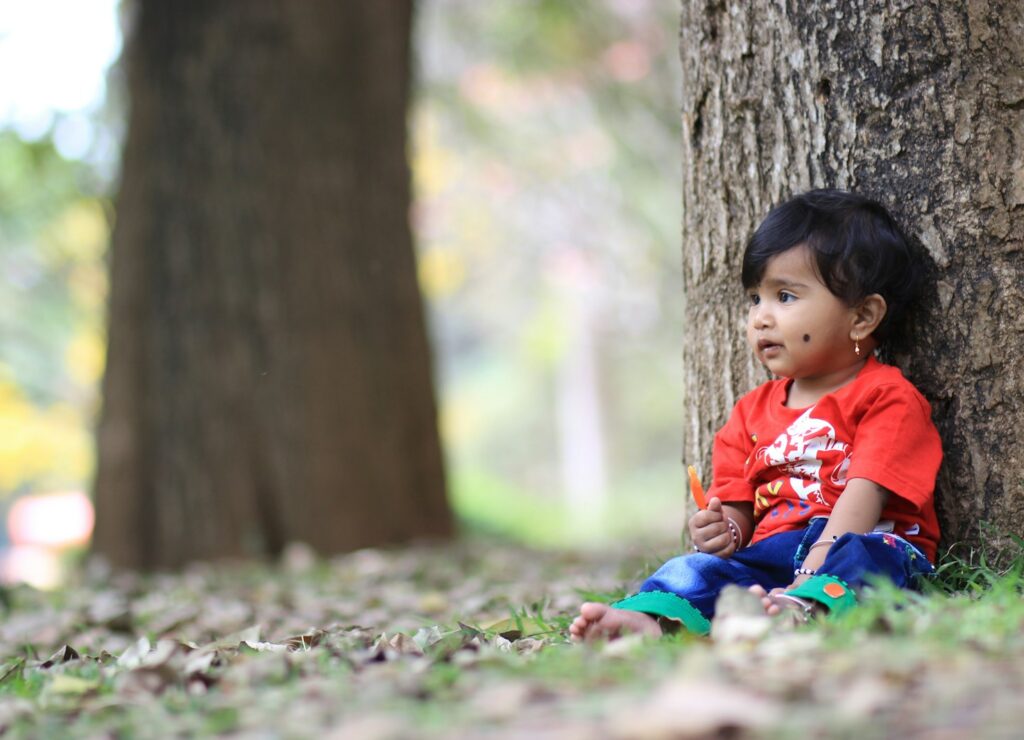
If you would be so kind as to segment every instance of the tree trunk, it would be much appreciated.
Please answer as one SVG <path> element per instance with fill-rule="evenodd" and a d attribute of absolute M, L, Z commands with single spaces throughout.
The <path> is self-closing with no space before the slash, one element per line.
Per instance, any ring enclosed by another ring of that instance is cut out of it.
<path fill-rule="evenodd" d="M 738 278 L 744 244 L 770 207 L 791 195 L 817 186 L 853 189 L 885 203 L 933 264 L 932 276 L 914 323 L 913 342 L 896 348 L 895 359 L 930 400 L 946 452 L 937 497 L 946 543 L 978 540 L 978 522 L 990 521 L 999 532 L 1024 532 L 1024 347 L 1024 79 L 1024 8 L 1018 0 L 910 1 L 741 3 L 683 0 L 681 32 L 683 79 L 683 228 L 684 298 L 689 319 L 683 351 L 686 398 L 685 460 L 709 462 L 712 437 L 739 395 L 767 378 L 745 346 L 742 330 L 746 311 Z"/>
<path fill-rule="evenodd" d="M 104 382 L 105 407 L 99 433 L 95 549 L 119 566 L 171 567 L 196 559 L 277 553 L 288 541 L 303 540 L 324 553 L 450 533 L 428 351 L 408 222 L 409 174 L 405 156 L 411 8 L 408 0 L 347 3 L 330 0 L 190 0 L 172 3 L 139 0 L 127 55 L 130 115 L 113 247 L 108 369 Z"/>

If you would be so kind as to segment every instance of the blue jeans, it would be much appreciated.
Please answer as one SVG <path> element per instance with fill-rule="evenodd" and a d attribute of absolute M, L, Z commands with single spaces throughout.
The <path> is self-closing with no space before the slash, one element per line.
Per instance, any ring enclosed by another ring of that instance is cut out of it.
<path fill-rule="evenodd" d="M 658 591 L 670 593 L 685 599 L 707 619 L 713 617 L 715 600 L 725 585 L 753 586 L 757 583 L 767 590 L 789 586 L 794 578 L 794 570 L 802 565 L 811 545 L 818 540 L 827 522 L 827 518 L 816 518 L 804 529 L 776 534 L 738 551 L 727 559 L 700 553 L 673 558 L 662 566 L 641 585 L 640 592 Z M 900 537 L 887 533 L 874 532 L 862 535 L 848 533 L 840 537 L 829 549 L 827 557 L 816 572 L 839 578 L 856 591 L 873 577 L 883 576 L 899 587 L 913 588 L 918 578 L 933 572 L 933 566 L 915 546 Z"/>

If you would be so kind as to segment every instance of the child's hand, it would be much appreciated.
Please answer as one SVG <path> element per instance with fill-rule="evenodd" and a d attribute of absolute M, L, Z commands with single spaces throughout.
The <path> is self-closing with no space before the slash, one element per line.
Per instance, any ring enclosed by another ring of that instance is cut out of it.
<path fill-rule="evenodd" d="M 694 544 L 701 552 L 725 558 L 729 557 L 736 551 L 736 545 L 727 523 L 720 499 L 713 496 L 708 502 L 707 509 L 697 511 L 690 519 L 688 525 L 691 538 Z"/>

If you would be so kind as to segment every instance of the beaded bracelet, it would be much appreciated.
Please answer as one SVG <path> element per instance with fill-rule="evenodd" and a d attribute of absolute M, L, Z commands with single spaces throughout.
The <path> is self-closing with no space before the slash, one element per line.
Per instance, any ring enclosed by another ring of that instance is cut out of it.
<path fill-rule="evenodd" d="M 730 517 L 726 517 L 726 523 L 731 535 L 734 544 L 737 549 L 739 549 L 740 545 L 741 536 L 739 528 L 735 521 Z"/>
<path fill-rule="evenodd" d="M 731 517 L 726 517 L 726 523 L 730 533 L 733 543 L 738 550 L 741 547 L 740 542 L 742 538 L 738 525 L 735 522 Z M 692 548 L 694 552 L 703 553 L 695 543 Z"/>
<path fill-rule="evenodd" d="M 798 568 L 794 570 L 794 576 L 799 576 L 804 575 L 811 576 L 816 575 L 817 571 L 814 569 Z"/>

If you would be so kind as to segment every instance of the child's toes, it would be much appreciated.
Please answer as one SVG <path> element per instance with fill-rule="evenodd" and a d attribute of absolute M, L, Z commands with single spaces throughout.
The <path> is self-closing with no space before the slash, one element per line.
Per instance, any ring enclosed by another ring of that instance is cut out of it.
<path fill-rule="evenodd" d="M 754 594 L 763 599 L 768 595 L 766 591 L 760 584 L 756 584 L 749 587 L 749 591 Z"/>
<path fill-rule="evenodd" d="M 766 591 L 761 585 L 754 585 L 749 588 L 749 591 L 759 597 L 766 614 L 773 616 L 780 612 L 780 608 L 775 602 L 771 594 Z"/>
<path fill-rule="evenodd" d="M 580 612 L 580 616 L 576 619 L 583 619 L 589 622 L 599 622 L 609 611 L 610 607 L 606 604 L 590 602 L 586 602 L 581 605 Z"/>

